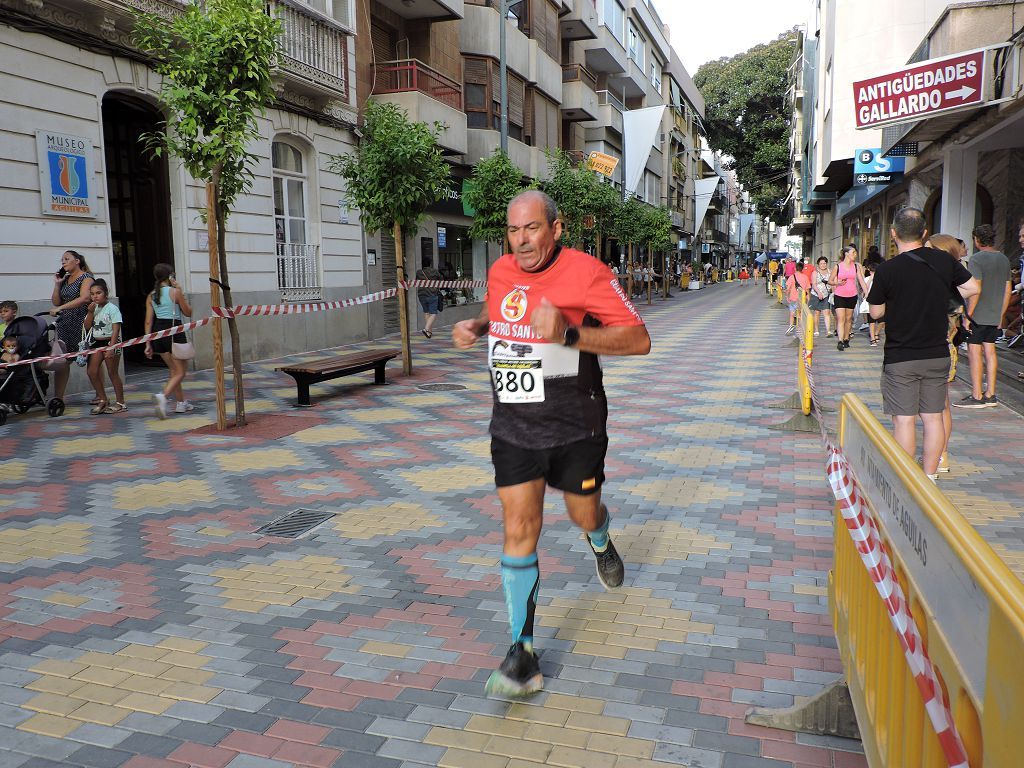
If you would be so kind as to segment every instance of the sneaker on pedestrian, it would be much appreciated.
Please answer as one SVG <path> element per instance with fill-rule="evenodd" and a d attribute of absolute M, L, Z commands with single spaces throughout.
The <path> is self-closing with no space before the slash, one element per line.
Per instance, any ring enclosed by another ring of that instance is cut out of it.
<path fill-rule="evenodd" d="M 937 471 L 939 473 L 950 473 L 950 468 L 944 456 L 940 456 L 939 463 Z"/>
<path fill-rule="evenodd" d="M 986 396 L 983 398 L 985 402 L 985 407 L 995 407 L 999 405 L 999 401 L 996 395 L 992 395 L 990 396 Z"/>
<path fill-rule="evenodd" d="M 188 401 L 177 401 L 174 411 L 177 414 L 181 414 L 190 412 L 194 410 L 194 406 Z"/>
<path fill-rule="evenodd" d="M 844 344 L 841 340 L 837 342 L 837 350 L 840 351 L 845 351 L 845 346 Z"/>
<path fill-rule="evenodd" d="M 604 551 L 597 551 L 588 537 L 584 534 L 596 559 L 595 566 L 597 575 L 603 586 L 609 590 L 622 586 L 624 575 L 624 565 L 610 538 Z"/>
<path fill-rule="evenodd" d="M 874 339 L 872 339 L 870 343 L 870 346 L 873 347 L 877 347 L 878 345 L 878 340 Z"/>
<path fill-rule="evenodd" d="M 794 333 L 796 328 L 796 326 L 794 325 L 790 325 L 786 331 L 786 335 L 790 335 Z"/>
<path fill-rule="evenodd" d="M 536 655 L 521 642 L 516 642 L 510 648 L 499 668 L 491 674 L 485 685 L 485 695 L 518 698 L 529 696 L 543 690 L 543 678 Z"/>
<path fill-rule="evenodd" d="M 845 348 L 847 349 L 849 348 L 851 344 L 850 339 L 846 339 L 843 343 Z"/>
<path fill-rule="evenodd" d="M 166 396 L 162 393 L 157 393 L 153 396 L 155 412 L 158 417 L 162 420 L 168 418 L 167 400 Z"/>
<path fill-rule="evenodd" d="M 820 336 L 820 332 L 819 331 L 815 331 L 814 334 L 815 337 L 819 337 Z"/>
<path fill-rule="evenodd" d="M 952 405 L 955 407 L 964 408 L 981 408 L 988 407 L 987 397 L 976 398 L 972 395 L 968 395 Z"/>

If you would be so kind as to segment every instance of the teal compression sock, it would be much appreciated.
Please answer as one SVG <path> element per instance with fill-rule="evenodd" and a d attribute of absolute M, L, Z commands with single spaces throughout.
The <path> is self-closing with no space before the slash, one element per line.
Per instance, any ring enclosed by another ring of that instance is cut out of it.
<path fill-rule="evenodd" d="M 501 568 L 503 589 L 509 616 L 509 620 L 513 643 L 520 642 L 532 649 L 534 617 L 539 586 L 539 571 L 537 554 L 533 553 L 527 556 L 517 557 L 502 554 L 501 561 Z"/>
<path fill-rule="evenodd" d="M 608 532 L 610 524 L 610 515 L 606 507 L 602 504 L 602 509 L 605 515 L 602 524 L 596 529 L 587 534 L 591 544 L 595 551 L 602 552 L 606 549 L 609 541 L 609 537 Z"/>

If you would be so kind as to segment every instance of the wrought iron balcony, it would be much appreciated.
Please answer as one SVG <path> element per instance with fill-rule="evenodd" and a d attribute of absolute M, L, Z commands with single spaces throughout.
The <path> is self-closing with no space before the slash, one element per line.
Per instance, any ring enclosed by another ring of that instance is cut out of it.
<path fill-rule="evenodd" d="M 299 92 L 332 98 L 347 98 L 349 81 L 347 67 L 349 30 L 341 21 L 320 12 L 310 5 L 292 0 L 267 0 L 266 7 L 268 12 L 279 17 L 284 25 L 279 44 L 279 58 L 278 69 L 288 86 Z"/>
<path fill-rule="evenodd" d="M 318 246 L 311 244 L 277 242 L 277 265 L 278 285 L 284 301 L 313 301 L 321 299 L 322 293 L 320 276 Z"/>

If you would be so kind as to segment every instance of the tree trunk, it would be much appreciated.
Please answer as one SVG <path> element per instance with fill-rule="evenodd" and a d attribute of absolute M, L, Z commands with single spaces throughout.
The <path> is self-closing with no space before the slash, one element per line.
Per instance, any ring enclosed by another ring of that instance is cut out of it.
<path fill-rule="evenodd" d="M 652 304 L 652 284 L 654 260 L 652 246 L 650 242 L 648 244 L 648 265 L 649 263 L 647 278 L 647 291 L 648 305 Z"/>
<path fill-rule="evenodd" d="M 220 172 L 214 171 L 213 180 L 206 184 L 207 210 L 207 228 L 210 281 L 210 296 L 211 310 L 220 306 L 220 291 L 219 284 L 212 281 L 219 281 L 219 261 L 217 253 L 219 240 L 217 229 L 217 186 Z M 215 375 L 215 389 L 218 431 L 227 429 L 224 385 L 223 346 L 221 319 L 213 319 L 213 327 L 212 331 Z"/>
<path fill-rule="evenodd" d="M 236 318 L 228 318 L 228 325 L 232 348 L 232 362 L 235 405 L 235 427 L 245 426 L 246 420 L 244 396 L 243 370 L 240 343 L 240 338 Z M 224 299 L 227 306 L 233 307 L 234 303 L 232 297 L 225 245 L 226 241 L 225 212 L 219 204 L 217 210 L 218 248 L 221 281 L 224 285 Z"/>
<path fill-rule="evenodd" d="M 669 272 L 670 262 L 668 254 L 666 250 L 663 255 L 663 298 L 667 299 L 669 295 Z"/>
<path fill-rule="evenodd" d="M 401 225 L 396 221 L 393 226 L 393 237 L 395 241 L 396 253 L 396 263 L 398 286 L 398 293 L 400 316 L 401 341 L 403 360 L 403 373 L 408 376 L 412 374 L 412 363 L 409 326 L 408 291 L 401 286 L 405 280 L 403 235 Z"/>

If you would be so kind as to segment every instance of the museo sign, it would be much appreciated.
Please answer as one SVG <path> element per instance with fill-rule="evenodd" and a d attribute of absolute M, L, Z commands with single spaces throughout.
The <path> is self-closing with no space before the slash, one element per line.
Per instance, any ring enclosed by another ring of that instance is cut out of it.
<path fill-rule="evenodd" d="M 984 81 L 986 50 L 982 49 L 922 62 L 888 74 L 854 82 L 855 117 L 857 129 L 873 128 L 925 118 L 941 112 L 981 105 L 985 102 Z"/>

